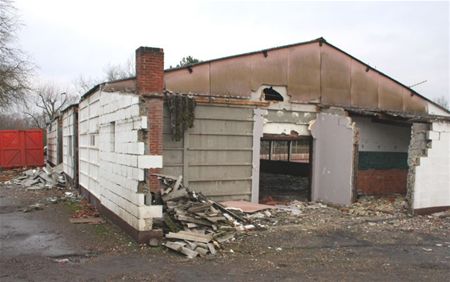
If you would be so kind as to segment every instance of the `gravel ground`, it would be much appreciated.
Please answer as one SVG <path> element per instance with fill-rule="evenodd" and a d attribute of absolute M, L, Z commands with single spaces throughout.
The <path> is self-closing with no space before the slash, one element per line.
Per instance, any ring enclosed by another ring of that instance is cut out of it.
<path fill-rule="evenodd" d="M 350 207 L 340 208 L 314 203 L 294 202 L 277 210 L 270 211 L 270 217 L 263 213 L 254 217 L 254 222 L 264 226 L 263 230 L 247 232 L 239 235 L 236 240 L 225 245 L 224 249 L 215 257 L 188 259 L 162 247 L 153 248 L 145 245 L 138 245 L 114 225 L 108 222 L 99 225 L 71 224 L 68 219 L 84 206 L 66 195 L 67 190 L 53 189 L 49 190 L 27 191 L 21 186 L 0 184 L 0 281 L 211 281 L 215 280 L 236 281 L 297 281 L 301 280 L 400 281 L 447 281 L 450 276 L 450 218 L 448 212 L 436 215 L 411 217 L 405 213 L 403 199 L 396 197 L 379 199 L 366 197 Z M 0 181 L 5 181 L 15 173 L 9 172 L 0 172 Z M 41 209 L 24 212 L 31 205 L 41 203 Z M 56 204 L 49 201 L 49 197 L 58 197 Z"/>

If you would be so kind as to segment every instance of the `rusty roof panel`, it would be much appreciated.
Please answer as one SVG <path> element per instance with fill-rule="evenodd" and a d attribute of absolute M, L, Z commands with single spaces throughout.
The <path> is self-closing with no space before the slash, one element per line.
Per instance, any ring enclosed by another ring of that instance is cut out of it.
<path fill-rule="evenodd" d="M 261 85 L 287 86 L 287 90 L 292 102 L 310 103 L 319 102 L 326 105 L 332 105 L 367 108 L 373 109 L 427 113 L 427 103 L 433 103 L 413 90 L 375 69 L 369 67 L 363 62 L 321 39 L 313 41 L 297 44 L 208 61 L 190 67 L 192 72 L 187 68 L 167 70 L 165 74 L 166 89 L 178 92 L 188 92 L 224 96 L 239 96 L 249 98 L 252 91 L 258 90 Z"/>
<path fill-rule="evenodd" d="M 413 92 L 406 89 L 404 89 L 403 102 L 403 108 L 405 112 L 412 112 L 427 113 L 427 102 Z"/>
<path fill-rule="evenodd" d="M 210 92 L 209 85 L 210 87 L 209 81 L 210 77 L 209 76 L 210 64 L 204 64 L 189 68 L 179 69 L 175 71 L 165 73 L 164 78 L 165 84 L 165 88 L 176 92 L 180 92 L 187 91 L 196 93 L 209 94 Z"/>
<path fill-rule="evenodd" d="M 379 102 L 378 107 L 381 109 L 395 111 L 403 111 L 403 98 L 404 88 L 392 81 L 387 79 L 379 79 L 379 86 L 378 90 L 379 94 Z"/>
<path fill-rule="evenodd" d="M 378 84 L 379 74 L 369 69 L 368 66 L 364 65 L 357 61 L 352 60 L 351 69 L 351 105 L 355 107 L 371 108 L 375 108 L 378 104 Z"/>
<path fill-rule="evenodd" d="M 339 52 L 327 45 L 323 45 L 321 48 L 321 74 L 322 104 L 349 105 L 351 104 L 350 86 L 351 78 L 351 65 L 352 59 L 344 54 Z"/>
<path fill-rule="evenodd" d="M 227 95 L 250 96 L 251 84 L 251 79 L 252 65 L 251 61 L 246 58 L 230 58 L 232 59 L 211 63 L 210 70 L 210 88 L 211 94 Z"/>
<path fill-rule="evenodd" d="M 320 97 L 320 51 L 318 43 L 292 47 L 289 52 L 288 75 L 288 93 L 291 97 L 292 101 L 301 102 L 308 102 L 314 100 L 318 100 Z"/>
<path fill-rule="evenodd" d="M 264 52 L 258 53 L 248 57 L 249 62 L 252 66 L 251 79 L 251 87 L 252 91 L 256 91 L 260 86 L 264 84 L 273 85 L 282 85 L 287 86 L 288 82 L 287 79 L 288 75 L 287 70 L 289 49 L 278 49 L 273 51 L 262 53 Z"/>

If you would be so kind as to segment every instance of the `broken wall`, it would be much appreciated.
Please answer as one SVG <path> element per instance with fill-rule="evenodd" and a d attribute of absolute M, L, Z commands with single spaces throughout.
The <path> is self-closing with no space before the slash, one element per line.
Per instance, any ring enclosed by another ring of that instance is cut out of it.
<path fill-rule="evenodd" d="M 58 165 L 60 157 L 59 154 L 60 153 L 59 148 L 60 144 L 59 143 L 59 137 L 61 129 L 59 125 L 58 118 L 56 118 L 47 125 L 47 161 L 53 166 Z"/>
<path fill-rule="evenodd" d="M 408 159 L 408 149 L 411 133 L 410 125 L 406 124 L 393 124 L 386 121 L 376 121 L 368 117 L 354 116 L 352 118 L 359 130 L 359 142 L 358 167 L 356 185 L 357 193 L 367 195 L 377 195 L 397 193 L 402 194 L 406 194 L 406 182 L 408 170 L 407 157 Z"/>
<path fill-rule="evenodd" d="M 109 93 L 100 90 L 82 100 L 79 105 L 79 131 L 80 185 L 97 199 L 101 205 L 134 229 L 140 231 L 147 231 L 152 229 L 153 218 L 162 218 L 162 206 L 156 205 L 150 205 L 150 199 L 146 198 L 148 187 L 145 181 L 147 168 L 161 167 L 162 163 L 161 156 L 147 156 L 148 148 L 146 144 L 147 112 L 138 95 L 115 92 Z"/>
<path fill-rule="evenodd" d="M 64 173 L 68 176 L 71 181 L 76 180 L 78 177 L 78 121 L 77 117 L 78 115 L 76 107 L 72 107 L 63 112 L 62 117 L 62 127 L 63 135 L 62 139 L 63 145 L 63 169 Z"/>
<path fill-rule="evenodd" d="M 313 137 L 313 169 L 311 199 L 313 201 L 323 201 L 329 203 L 345 205 L 351 204 L 354 196 L 353 185 L 354 180 L 355 146 L 357 140 L 356 136 L 357 132 L 354 127 L 351 118 L 347 116 L 343 112 L 331 113 L 322 112 L 317 115 L 317 118 L 311 126 L 311 133 Z"/>
<path fill-rule="evenodd" d="M 185 131 L 184 138 L 179 141 L 174 141 L 170 133 L 168 108 L 164 106 L 163 149 L 163 164 L 162 173 L 168 175 L 184 175 L 184 183 L 196 191 L 201 192 L 215 200 L 229 199 L 250 200 L 252 187 L 253 133 L 254 122 L 253 115 L 253 108 L 234 106 L 199 104 L 195 109 L 194 127 Z"/>
<path fill-rule="evenodd" d="M 78 111 L 76 107 L 72 107 L 63 112 L 62 117 L 62 127 L 63 135 L 62 139 L 63 145 L 63 171 L 72 181 L 78 179 L 78 126 Z"/>
<path fill-rule="evenodd" d="M 433 122 L 430 129 L 426 124 L 414 124 L 412 130 L 412 141 L 409 150 L 410 157 L 409 159 L 410 171 L 408 179 L 409 192 L 413 210 L 417 213 L 421 213 L 432 212 L 436 210 L 450 207 L 450 122 Z"/>

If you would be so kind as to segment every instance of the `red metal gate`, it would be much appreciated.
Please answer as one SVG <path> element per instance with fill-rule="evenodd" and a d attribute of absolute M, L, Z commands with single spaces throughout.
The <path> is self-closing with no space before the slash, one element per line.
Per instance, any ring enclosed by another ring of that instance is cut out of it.
<path fill-rule="evenodd" d="M 4 168 L 8 168 L 28 166 L 44 166 L 43 137 L 43 131 L 40 129 L 30 129 L 28 130 L 0 130 L 0 167 Z"/>

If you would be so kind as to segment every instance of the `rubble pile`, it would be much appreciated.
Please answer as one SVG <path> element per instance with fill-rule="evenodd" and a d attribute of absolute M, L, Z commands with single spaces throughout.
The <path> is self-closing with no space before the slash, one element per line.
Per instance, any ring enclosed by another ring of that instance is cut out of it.
<path fill-rule="evenodd" d="M 198 256 L 215 255 L 218 249 L 222 249 L 221 244 L 234 239 L 237 232 L 255 229 L 255 225 L 252 225 L 248 219 L 240 216 L 222 205 L 207 198 L 200 193 L 197 193 L 182 185 L 182 176 L 177 178 L 163 175 L 157 175 L 162 183 L 161 199 L 164 207 L 164 222 L 168 230 L 165 235 L 166 241 L 164 245 L 168 248 L 183 254 L 190 258 Z"/>
<path fill-rule="evenodd" d="M 407 214 L 407 204 L 404 198 L 400 196 L 382 197 L 366 196 L 358 199 L 359 200 L 348 207 L 341 208 L 341 211 L 350 215 L 359 217 L 372 216 L 381 216 L 392 215 Z"/>
<path fill-rule="evenodd" d="M 36 168 L 23 171 L 21 175 L 11 180 L 3 182 L 6 184 L 15 184 L 20 185 L 31 191 L 34 190 L 51 189 L 55 187 L 65 187 L 66 183 L 65 177 L 63 173 L 63 168 L 61 164 L 52 168 L 48 166 L 41 168 Z"/>

